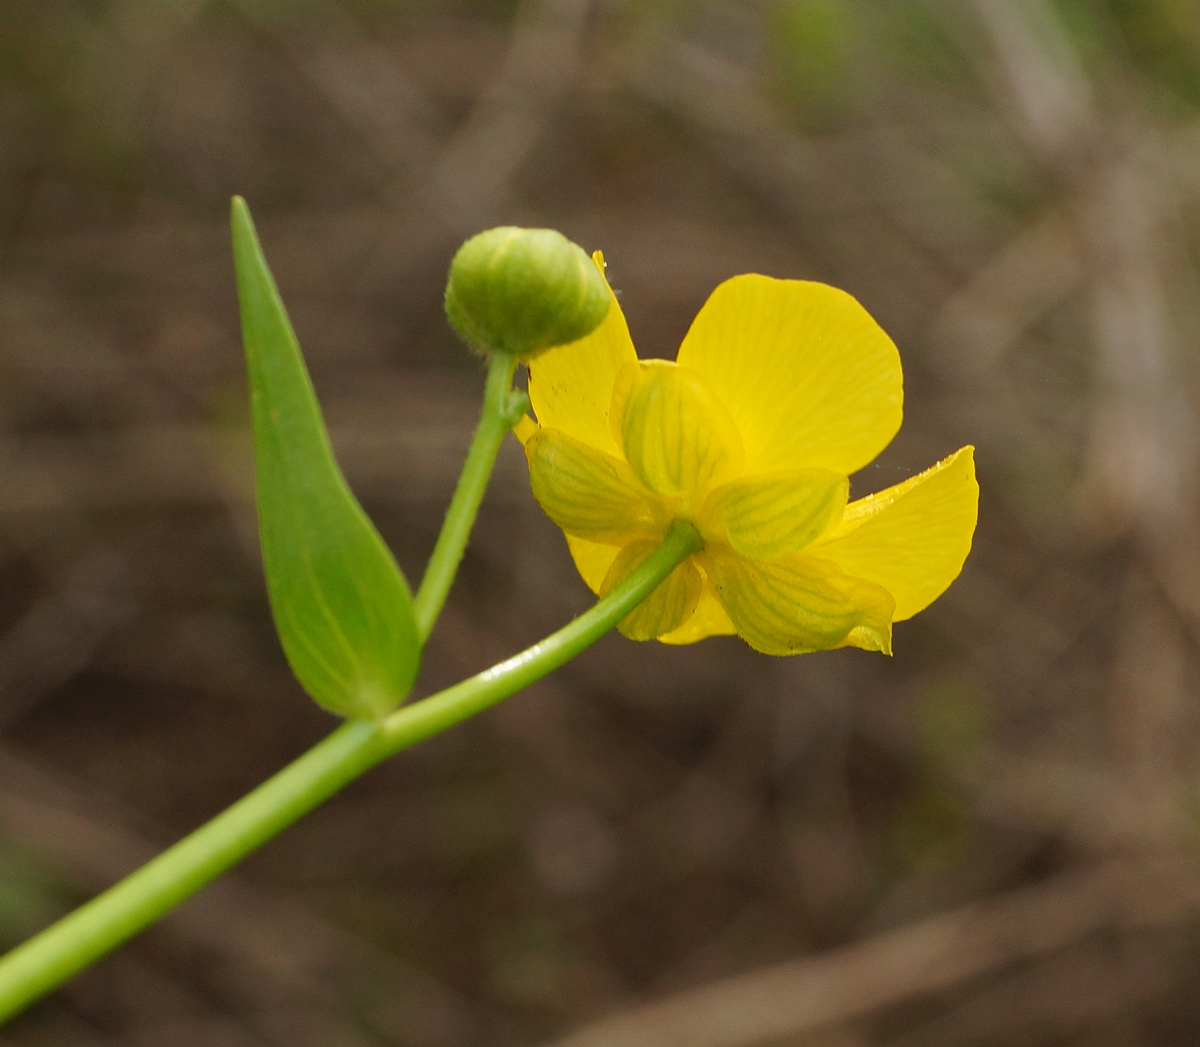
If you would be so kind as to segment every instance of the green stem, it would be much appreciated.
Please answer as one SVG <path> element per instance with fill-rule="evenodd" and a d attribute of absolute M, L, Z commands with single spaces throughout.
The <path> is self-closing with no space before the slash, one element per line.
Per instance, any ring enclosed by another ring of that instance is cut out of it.
<path fill-rule="evenodd" d="M 146 927 L 384 758 L 446 729 L 495 704 L 566 662 L 607 632 L 649 594 L 676 565 L 701 546 L 699 535 L 689 524 L 675 524 L 660 547 L 632 576 L 570 624 L 519 654 L 448 689 L 394 712 L 381 724 L 351 720 L 241 800 L 123 880 L 0 959 L 0 1021 L 5 1020 Z"/>
<path fill-rule="evenodd" d="M 444 604 L 463 554 L 503 439 L 515 423 L 527 404 L 524 394 L 513 394 L 511 384 L 517 361 L 511 353 L 495 352 L 491 356 L 480 419 L 441 530 L 413 603 L 421 643 L 429 636 Z"/>

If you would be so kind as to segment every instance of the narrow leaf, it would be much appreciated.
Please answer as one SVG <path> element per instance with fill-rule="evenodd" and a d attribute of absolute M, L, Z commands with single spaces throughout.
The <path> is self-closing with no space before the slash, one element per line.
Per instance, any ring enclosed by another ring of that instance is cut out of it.
<path fill-rule="evenodd" d="M 269 597 L 280 639 L 293 672 L 311 696 L 322 706 L 346 717 L 379 719 L 398 705 L 410 689 L 419 664 L 420 647 L 409 588 L 392 555 L 349 488 L 333 456 L 320 409 L 295 336 L 262 251 L 245 201 L 235 196 L 232 208 L 233 244 L 243 332 L 252 400 L 260 535 Z"/>

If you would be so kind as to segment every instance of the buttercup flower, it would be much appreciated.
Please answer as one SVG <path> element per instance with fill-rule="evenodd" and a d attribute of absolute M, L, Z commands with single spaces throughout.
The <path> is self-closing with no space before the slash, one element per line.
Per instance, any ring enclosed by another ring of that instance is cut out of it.
<path fill-rule="evenodd" d="M 961 571 L 975 528 L 978 493 L 970 445 L 903 483 L 848 504 L 849 475 L 867 464 L 889 443 L 901 424 L 903 395 L 899 355 L 891 340 L 852 296 L 823 284 L 744 274 L 722 283 L 701 308 L 674 361 L 638 360 L 616 299 L 602 324 L 586 338 L 542 353 L 530 366 L 528 390 L 537 421 L 525 417 L 515 430 L 525 447 L 535 498 L 566 535 L 577 569 L 591 589 L 602 597 L 642 564 L 679 518 L 694 524 L 704 543 L 619 625 L 625 636 L 681 644 L 718 634 L 738 634 L 759 652 L 783 655 L 847 646 L 891 653 L 891 623 L 909 618 L 937 598 Z"/>

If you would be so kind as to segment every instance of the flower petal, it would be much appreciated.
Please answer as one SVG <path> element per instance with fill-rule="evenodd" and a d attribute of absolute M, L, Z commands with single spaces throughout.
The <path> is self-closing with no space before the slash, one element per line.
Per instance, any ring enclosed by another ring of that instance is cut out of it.
<path fill-rule="evenodd" d="M 512 431 L 523 446 L 528 444 L 531 438 L 538 432 L 540 427 L 537 424 L 529 415 L 523 414 L 518 420 L 514 426 Z"/>
<path fill-rule="evenodd" d="M 528 439 L 525 446 L 534 496 L 550 518 L 568 534 L 594 541 L 623 546 L 638 537 L 654 538 L 662 535 L 671 522 L 662 504 L 642 486 L 628 464 L 564 433 L 543 427 Z"/>
<path fill-rule="evenodd" d="M 647 360 L 623 369 L 616 380 L 611 412 L 614 428 L 620 432 L 626 459 L 639 479 L 651 490 L 666 497 L 703 496 L 711 487 L 738 476 L 742 463 L 741 439 L 727 411 L 696 373 L 665 360 Z"/>
<path fill-rule="evenodd" d="M 658 637 L 660 642 L 675 645 L 689 644 L 713 635 L 734 635 L 737 631 L 719 602 L 706 587 L 693 613 L 681 627 Z"/>
<path fill-rule="evenodd" d="M 636 640 L 650 640 L 677 629 L 685 623 L 695 610 L 704 588 L 700 574 L 689 558 L 677 566 L 657 588 L 618 624 L 619 631 L 628 638 Z M 599 596 L 603 598 L 637 569 L 659 548 L 661 541 L 638 541 L 630 544 L 620 551 L 613 563 L 600 589 Z"/>
<path fill-rule="evenodd" d="M 565 534 L 569 549 L 577 569 L 591 591 L 598 594 L 605 578 L 620 551 L 620 547 L 590 541 Z"/>
<path fill-rule="evenodd" d="M 838 646 L 839 648 L 853 646 L 869 651 L 891 655 L 891 631 L 889 627 L 886 631 L 867 626 L 856 626 Z"/>
<path fill-rule="evenodd" d="M 773 561 L 752 561 L 719 547 L 708 547 L 700 559 L 720 601 L 740 636 L 761 653 L 781 655 L 802 653 L 838 647 L 858 628 L 874 636 L 880 650 L 890 653 L 890 624 L 894 603 L 888 592 L 876 584 L 846 575 L 835 566 L 801 554 Z"/>
<path fill-rule="evenodd" d="M 573 343 L 544 351 L 528 364 L 528 394 L 540 425 L 560 430 L 593 447 L 620 457 L 621 449 L 611 433 L 608 416 L 616 373 L 624 366 L 637 360 L 624 316 L 615 297 L 604 320 L 591 334 Z M 597 251 L 592 258 L 603 275 L 605 267 L 602 255 Z"/>
<path fill-rule="evenodd" d="M 847 476 L 872 460 L 890 441 L 900 426 L 902 411 L 902 377 L 899 357 L 893 342 L 851 295 L 823 284 L 747 274 L 729 279 L 717 287 L 694 321 L 680 349 L 677 362 L 697 370 L 725 402 L 744 440 L 748 474 L 801 467 L 824 467 Z"/>
<path fill-rule="evenodd" d="M 774 559 L 796 552 L 810 544 L 842 518 L 850 484 L 845 476 L 823 469 L 807 469 L 770 474 L 732 482 L 715 491 L 703 509 L 699 526 L 725 537 L 736 551 L 752 559 Z"/>
<path fill-rule="evenodd" d="M 891 592 L 896 602 L 894 621 L 910 618 L 940 596 L 960 572 L 971 545 L 977 516 L 978 490 L 973 461 L 973 447 L 967 446 L 915 477 L 849 505 L 842 522 L 829 537 L 810 548 L 808 554 L 837 565 L 848 574 L 875 582 Z"/>

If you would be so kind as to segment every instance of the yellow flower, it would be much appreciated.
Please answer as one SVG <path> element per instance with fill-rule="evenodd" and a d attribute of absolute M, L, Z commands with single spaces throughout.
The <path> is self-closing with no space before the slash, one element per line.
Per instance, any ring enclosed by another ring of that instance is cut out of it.
<path fill-rule="evenodd" d="M 867 464 L 892 440 L 902 418 L 902 374 L 896 346 L 853 297 L 824 284 L 743 274 L 719 285 L 696 317 L 674 361 L 638 360 L 617 301 L 591 336 L 541 354 L 529 367 L 529 396 L 538 421 L 525 417 L 515 430 L 525 447 L 534 495 L 565 535 L 577 567 L 588 586 L 602 596 L 626 578 L 660 544 L 673 520 L 686 519 L 698 529 L 705 546 L 683 562 L 619 627 L 627 637 L 683 644 L 716 634 L 738 634 L 760 652 L 791 654 L 850 645 L 890 653 L 892 622 L 909 618 L 937 598 L 959 573 L 973 539 L 978 493 L 970 445 L 902 484 L 848 504 L 849 475 Z"/>

